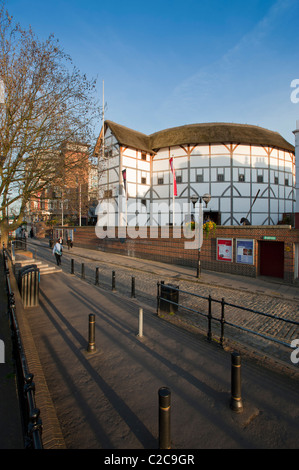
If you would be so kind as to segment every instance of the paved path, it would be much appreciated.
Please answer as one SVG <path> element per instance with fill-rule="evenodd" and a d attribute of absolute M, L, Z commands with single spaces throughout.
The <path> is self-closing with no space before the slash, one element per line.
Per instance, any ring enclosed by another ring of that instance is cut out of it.
<path fill-rule="evenodd" d="M 157 277 L 182 282 L 194 283 L 194 274 L 192 270 L 131 259 L 74 248 L 71 253 L 65 252 L 63 259 L 65 272 L 41 276 L 40 306 L 26 310 L 26 317 L 30 325 L 67 447 L 73 449 L 158 449 L 158 389 L 166 385 L 171 391 L 171 429 L 172 449 L 240 448 L 298 448 L 299 393 L 297 368 L 291 373 L 266 367 L 249 356 L 242 354 L 242 393 L 244 412 L 236 415 L 230 408 L 230 354 L 195 331 L 187 331 L 158 317 L 155 311 L 155 301 L 148 301 L 156 287 Z M 224 284 L 232 282 L 235 293 L 247 286 L 249 290 L 264 290 L 264 297 L 280 299 L 296 306 L 297 289 L 277 284 L 261 283 L 257 285 L 249 280 L 232 277 L 224 279 L 216 275 Z M 100 267 L 100 287 L 94 285 L 93 276 L 82 281 L 80 277 L 80 258 L 83 254 Z M 87 353 L 89 313 L 96 315 L 96 353 Z M 35 249 L 51 260 L 51 253 L 44 243 L 36 242 Z M 134 271 L 136 278 L 136 299 L 131 299 L 129 279 Z M 138 336 L 139 307 L 143 307 L 143 338 Z M 75 258 L 79 268 L 76 275 L 70 275 L 70 258 Z M 111 291 L 111 266 L 116 268 L 116 292 Z M 205 273 L 205 279 L 209 276 L 215 285 L 215 275 Z"/>

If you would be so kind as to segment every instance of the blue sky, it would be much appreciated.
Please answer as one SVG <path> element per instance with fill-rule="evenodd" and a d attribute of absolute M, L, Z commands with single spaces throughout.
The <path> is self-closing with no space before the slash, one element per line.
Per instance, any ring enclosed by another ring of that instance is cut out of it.
<path fill-rule="evenodd" d="M 97 77 L 99 99 L 102 105 L 102 86 L 104 81 L 106 109 L 105 118 L 147 134 L 171 127 L 192 123 L 209 122 L 232 122 L 258 125 L 278 132 L 290 142 L 294 143 L 293 131 L 299 118 L 299 103 L 291 102 L 291 93 L 299 89 L 291 87 L 291 82 L 299 77 L 299 0 L 183 0 L 153 0 L 149 2 L 133 0 L 115 0 L 111 2 L 99 0 L 54 0 L 47 2 L 36 0 L 6 0 L 6 8 L 22 26 L 31 25 L 34 31 L 41 39 L 53 33 L 64 49 L 72 58 L 76 66 L 90 78 Z"/>

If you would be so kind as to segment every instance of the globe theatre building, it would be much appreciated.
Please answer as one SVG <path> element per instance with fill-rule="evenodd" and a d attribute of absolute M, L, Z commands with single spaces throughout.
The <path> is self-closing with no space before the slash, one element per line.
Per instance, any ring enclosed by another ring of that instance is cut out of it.
<path fill-rule="evenodd" d="M 275 225 L 287 219 L 289 224 L 295 211 L 295 148 L 278 133 L 254 125 L 227 123 L 208 123 L 185 125 L 164 130 L 148 135 L 136 131 L 110 121 L 105 121 L 96 145 L 95 154 L 98 159 L 99 201 L 108 201 L 115 206 L 114 220 L 107 222 L 119 225 L 182 225 L 191 218 L 194 208 L 191 202 L 193 194 L 200 198 L 206 193 L 212 195 L 208 207 L 204 207 L 204 218 L 209 217 L 219 225 L 241 225 L 241 218 L 247 218 L 251 225 Z M 174 180 L 170 164 L 172 158 L 176 182 L 176 196 L 174 197 Z"/>

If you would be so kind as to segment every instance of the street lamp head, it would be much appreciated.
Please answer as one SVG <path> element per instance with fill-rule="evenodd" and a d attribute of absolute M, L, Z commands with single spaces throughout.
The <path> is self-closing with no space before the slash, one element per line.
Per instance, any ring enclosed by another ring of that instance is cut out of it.
<path fill-rule="evenodd" d="M 203 195 L 202 198 L 206 205 L 206 208 L 211 199 L 211 195 L 206 193 L 206 194 Z"/>
<path fill-rule="evenodd" d="M 194 208 L 196 203 L 198 200 L 198 196 L 194 195 L 192 195 L 190 199 L 193 205 Z"/>

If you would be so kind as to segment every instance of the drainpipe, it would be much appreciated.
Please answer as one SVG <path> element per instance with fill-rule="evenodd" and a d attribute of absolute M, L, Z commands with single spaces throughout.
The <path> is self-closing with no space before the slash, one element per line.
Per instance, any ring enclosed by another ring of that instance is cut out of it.
<path fill-rule="evenodd" d="M 295 209 L 295 228 L 299 228 L 299 120 L 297 120 L 296 123 L 296 128 L 293 132 L 295 136 L 295 153 L 296 173 L 296 177 L 295 194 L 296 198 Z"/>

